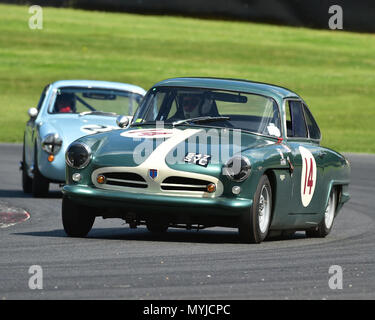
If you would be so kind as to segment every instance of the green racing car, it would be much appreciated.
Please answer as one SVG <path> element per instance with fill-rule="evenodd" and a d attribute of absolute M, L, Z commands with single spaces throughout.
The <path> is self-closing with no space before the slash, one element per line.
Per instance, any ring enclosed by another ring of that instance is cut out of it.
<path fill-rule="evenodd" d="M 344 156 L 320 145 L 321 135 L 319 128 L 304 100 L 294 92 L 279 86 L 242 80 L 211 78 L 175 78 L 162 81 L 151 87 L 135 113 L 131 122 L 119 121 L 121 129 L 85 136 L 73 142 L 66 151 L 66 184 L 63 188 L 62 219 L 65 232 L 72 237 L 85 237 L 91 229 L 96 217 L 123 219 L 132 228 L 145 224 L 149 231 L 157 233 L 166 232 L 168 228 L 200 229 L 217 226 L 237 228 L 242 242 L 259 243 L 273 233 L 292 233 L 305 230 L 308 237 L 325 237 L 332 229 L 335 217 L 345 202 L 349 200 L 350 165 Z"/>

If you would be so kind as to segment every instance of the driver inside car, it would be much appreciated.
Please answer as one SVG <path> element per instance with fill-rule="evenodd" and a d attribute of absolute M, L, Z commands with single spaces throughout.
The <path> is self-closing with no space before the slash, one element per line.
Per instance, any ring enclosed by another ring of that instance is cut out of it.
<path fill-rule="evenodd" d="M 176 98 L 177 105 L 177 109 L 172 117 L 168 118 L 168 122 L 171 122 L 181 120 L 208 116 L 215 117 L 220 116 L 215 102 L 211 97 L 205 94 L 200 94 L 185 93 L 179 94 Z"/>
<path fill-rule="evenodd" d="M 201 100 L 198 96 L 194 95 L 184 95 L 180 97 L 180 105 L 184 113 L 185 119 L 194 118 L 194 117 L 198 117 L 200 116 L 199 107 Z"/>
<path fill-rule="evenodd" d="M 187 119 L 205 116 L 218 116 L 217 108 L 214 107 L 214 102 L 212 99 L 208 98 L 203 95 L 197 95 L 188 94 L 179 96 L 179 102 L 180 110 L 182 109 L 184 115 L 183 119 Z"/>
<path fill-rule="evenodd" d="M 58 113 L 74 113 L 75 111 L 75 107 L 74 105 L 75 103 L 73 94 L 66 93 L 62 93 L 56 97 L 55 108 L 55 112 Z"/>

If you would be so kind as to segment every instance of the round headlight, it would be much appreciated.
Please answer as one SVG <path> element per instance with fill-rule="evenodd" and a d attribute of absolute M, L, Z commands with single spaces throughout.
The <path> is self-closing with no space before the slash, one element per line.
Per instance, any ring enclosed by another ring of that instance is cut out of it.
<path fill-rule="evenodd" d="M 77 169 L 81 169 L 87 166 L 91 159 L 91 151 L 90 147 L 82 143 L 76 142 L 77 143 L 73 143 L 69 146 L 65 156 L 67 165 L 69 165 L 69 166 Z"/>
<path fill-rule="evenodd" d="M 245 180 L 249 177 L 251 169 L 251 167 L 249 159 L 243 156 L 237 155 L 227 161 L 223 169 L 223 174 L 227 176 L 229 179 L 237 182 L 241 182 Z"/>
<path fill-rule="evenodd" d="M 62 144 L 62 141 L 57 133 L 52 133 L 54 134 L 49 134 L 45 137 L 43 139 L 41 143 L 42 149 L 48 153 L 50 154 L 54 154 L 58 153 L 61 148 Z"/>

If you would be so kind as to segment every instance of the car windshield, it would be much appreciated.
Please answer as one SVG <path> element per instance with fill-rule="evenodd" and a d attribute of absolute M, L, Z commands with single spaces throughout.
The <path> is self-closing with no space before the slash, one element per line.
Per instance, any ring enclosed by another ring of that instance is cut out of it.
<path fill-rule="evenodd" d="M 121 115 L 133 115 L 142 98 L 142 95 L 126 91 L 107 89 L 85 88 L 61 88 L 57 90 L 55 102 L 51 107 L 50 112 L 59 114 L 62 113 L 78 113 L 82 115 L 92 114 L 95 115 Z"/>
<path fill-rule="evenodd" d="M 153 123 L 157 121 L 162 121 L 176 125 L 209 126 L 239 129 L 270 136 L 281 137 L 281 125 L 279 109 L 275 101 L 271 98 L 259 95 L 239 92 L 232 92 L 220 90 L 195 88 L 165 87 L 159 87 L 151 89 L 133 117 L 132 126 Z"/>

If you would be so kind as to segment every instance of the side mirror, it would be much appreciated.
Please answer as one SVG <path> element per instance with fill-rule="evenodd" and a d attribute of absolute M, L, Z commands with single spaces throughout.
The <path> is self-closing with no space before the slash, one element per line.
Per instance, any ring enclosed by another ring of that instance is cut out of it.
<path fill-rule="evenodd" d="M 38 112 L 37 108 L 33 107 L 29 109 L 28 110 L 28 114 L 30 118 L 36 118 L 38 114 Z"/>
<path fill-rule="evenodd" d="M 123 115 L 119 116 L 118 116 L 116 120 L 117 125 L 121 128 L 127 128 L 130 123 L 130 121 L 128 117 L 126 116 L 121 116 Z"/>

